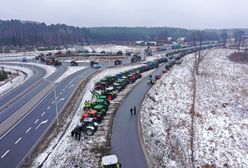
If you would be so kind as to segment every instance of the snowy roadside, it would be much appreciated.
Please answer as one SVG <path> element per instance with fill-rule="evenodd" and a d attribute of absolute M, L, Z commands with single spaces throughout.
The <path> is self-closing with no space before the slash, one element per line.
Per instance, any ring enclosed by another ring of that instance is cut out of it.
<path fill-rule="evenodd" d="M 81 67 L 83 66 L 79 67 L 81 66 L 73 67 L 69 66 L 66 72 L 55 81 L 57 83 L 58 83 L 64 79 L 72 74 L 77 72 L 81 70 L 87 68 L 85 67 Z"/>
<path fill-rule="evenodd" d="M 168 73 L 164 74 L 160 80 L 156 83 L 148 93 L 142 105 L 141 114 L 141 121 L 142 133 L 144 137 L 144 143 L 150 157 L 153 163 L 154 167 L 189 167 L 188 158 L 190 156 L 189 143 L 190 114 L 189 112 L 192 102 L 192 81 L 193 55 L 188 55 L 190 56 L 185 57 L 183 63 L 179 65 L 174 66 Z M 186 162 L 175 165 L 175 163 L 179 163 L 181 158 Z M 176 152 L 179 156 L 175 155 Z"/>
<path fill-rule="evenodd" d="M 200 66 L 200 75 L 196 77 L 196 98 L 194 116 L 193 155 L 194 167 L 248 167 L 248 157 L 247 148 L 248 134 L 247 130 L 248 126 L 248 66 L 231 62 L 227 57 L 233 51 L 229 50 L 217 49 L 219 50 L 211 50 Z M 143 107 L 141 113 L 141 124 L 144 142 L 153 163 L 153 167 L 192 167 L 192 151 L 190 142 L 191 136 L 190 131 L 191 115 L 191 111 L 193 96 L 193 77 L 192 73 L 193 67 L 193 54 L 185 57 L 183 63 L 179 66 L 174 67 L 169 73 L 164 75 L 161 79 L 149 92 L 143 103 Z M 149 98 L 154 96 L 156 103 Z"/>
<path fill-rule="evenodd" d="M 11 72 L 12 73 L 17 73 L 17 69 L 19 74 L 19 75 L 10 81 L 9 81 L 4 84 L 0 86 L 0 95 L 6 94 L 8 91 L 22 84 L 33 75 L 33 73 L 30 69 L 22 67 L 17 66 L 5 65 L 0 65 L 0 67 L 4 67 L 4 70 L 7 71 Z"/>
<path fill-rule="evenodd" d="M 3 62 L 6 63 L 10 63 L 19 65 L 22 64 L 34 65 L 42 68 L 46 70 L 46 74 L 44 78 L 47 78 L 51 75 L 56 71 L 56 68 L 50 65 L 36 63 L 28 62 Z"/>
<path fill-rule="evenodd" d="M 126 89 L 119 93 L 117 99 L 111 102 L 110 108 L 101 125 L 96 133 L 92 137 L 83 135 L 81 141 L 74 140 L 71 136 L 71 131 L 79 121 L 80 118 L 83 112 L 83 103 L 87 100 L 92 100 L 92 95 L 90 91 L 94 86 L 94 84 L 105 76 L 109 75 L 113 75 L 130 69 L 138 67 L 143 65 L 134 65 L 136 66 L 121 67 L 117 67 L 109 69 L 104 70 L 95 76 L 86 84 L 85 89 L 85 93 L 80 104 L 79 108 L 76 113 L 72 120 L 69 127 L 59 142 L 59 137 L 61 136 L 62 132 L 61 132 L 53 139 L 46 150 L 35 158 L 32 164 L 32 167 L 37 167 L 42 166 L 43 168 L 58 167 L 58 168 L 65 167 L 98 167 L 99 159 L 101 152 L 101 148 L 103 148 L 106 143 L 108 134 L 110 127 L 110 119 L 116 108 L 129 91 L 138 83 L 138 81 L 131 85 L 128 85 Z M 153 71 L 150 71 L 143 74 L 143 76 L 146 76 Z M 58 145 L 55 147 L 56 143 Z"/>

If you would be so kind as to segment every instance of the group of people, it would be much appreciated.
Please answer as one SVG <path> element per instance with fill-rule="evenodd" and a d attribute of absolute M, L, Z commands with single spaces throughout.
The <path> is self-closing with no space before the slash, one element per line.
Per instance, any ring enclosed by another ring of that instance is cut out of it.
<path fill-rule="evenodd" d="M 79 126 L 75 127 L 71 132 L 71 136 L 73 137 L 75 134 L 75 139 L 79 140 L 80 142 L 81 134 L 81 127 Z"/>
<path fill-rule="evenodd" d="M 134 105 L 134 107 L 130 109 L 130 112 L 131 116 L 136 115 L 136 107 Z"/>

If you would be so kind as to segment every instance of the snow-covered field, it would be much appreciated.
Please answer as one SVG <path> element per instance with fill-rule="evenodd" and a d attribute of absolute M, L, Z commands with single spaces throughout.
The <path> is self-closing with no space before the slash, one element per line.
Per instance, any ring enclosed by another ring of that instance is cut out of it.
<path fill-rule="evenodd" d="M 26 80 L 30 78 L 33 74 L 33 73 L 30 69 L 22 67 L 16 66 L 4 65 L 0 65 L 0 67 L 4 67 L 4 70 L 7 71 L 11 72 L 12 73 L 17 73 L 17 69 L 19 71 L 19 75 L 16 77 L 11 81 L 9 81 L 0 86 L 0 95 L 7 93 L 8 91 L 22 84 Z M 26 75 L 24 74 L 25 72 L 26 74 Z"/>
<path fill-rule="evenodd" d="M 132 46 L 116 45 L 109 44 L 107 45 L 100 45 L 84 46 L 86 47 L 83 47 L 91 52 L 93 48 L 96 52 L 100 52 L 104 50 L 104 51 L 109 52 L 116 52 L 120 50 L 124 52 L 128 51 L 139 52 L 144 50 L 145 48 L 146 47 L 138 46 Z"/>
<path fill-rule="evenodd" d="M 99 158 L 100 154 L 99 149 L 105 145 L 107 138 L 107 134 L 110 128 L 109 124 L 111 116 L 113 113 L 116 107 L 126 95 L 131 88 L 135 86 L 137 82 L 129 86 L 124 90 L 120 92 L 116 100 L 111 102 L 110 109 L 107 115 L 96 133 L 92 137 L 88 136 L 82 134 L 81 141 L 78 141 L 71 137 L 71 130 L 75 127 L 79 120 L 83 112 L 83 103 L 87 100 L 91 100 L 93 95 L 89 92 L 93 88 L 95 83 L 104 77 L 104 76 L 111 75 L 127 70 L 141 66 L 142 65 L 133 65 L 135 66 L 121 67 L 117 67 L 109 69 L 104 70 L 100 73 L 93 77 L 87 84 L 85 88 L 85 92 L 82 99 L 81 104 L 72 120 L 69 127 L 61 139 L 59 137 L 61 136 L 62 132 L 58 134 L 58 136 L 50 143 L 48 148 L 42 153 L 36 157 L 33 163 L 32 162 L 32 167 L 37 167 L 41 166 L 43 168 L 59 168 L 78 167 L 87 168 L 94 167 L 98 167 Z M 148 72 L 142 75 L 146 76 L 152 72 Z"/>
<path fill-rule="evenodd" d="M 183 63 L 179 66 L 175 66 L 169 73 L 164 75 L 161 79 L 149 92 L 143 103 L 141 115 L 141 122 L 143 137 L 145 145 L 154 167 L 194 167 L 211 167 L 248 167 L 248 130 L 248 65 L 234 63 L 228 60 L 227 56 L 233 51 L 229 50 L 219 49 L 217 50 L 211 50 L 201 64 L 199 69 L 200 75 L 196 77 L 195 107 L 192 109 L 193 97 L 193 54 L 185 57 Z M 156 99 L 151 99 L 152 96 Z"/>

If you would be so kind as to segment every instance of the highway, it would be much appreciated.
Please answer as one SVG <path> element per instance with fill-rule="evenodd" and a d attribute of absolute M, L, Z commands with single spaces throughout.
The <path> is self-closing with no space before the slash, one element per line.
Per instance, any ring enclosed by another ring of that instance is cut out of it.
<path fill-rule="evenodd" d="M 35 73 L 35 77 L 31 81 L 27 81 L 28 83 L 24 85 L 25 84 L 19 86 L 18 88 L 3 96 L 1 100 L 6 103 L 1 105 L 3 106 L 0 106 L 0 124 L 8 118 L 19 109 L 23 106 L 32 98 L 43 90 L 49 83 L 49 82 L 42 80 L 42 77 L 44 77 L 44 69 L 37 67 L 34 66 L 37 71 L 42 71 L 40 72 Z M 67 68 L 63 66 L 57 68 L 56 72 L 52 74 L 52 75 L 48 77 L 48 80 L 54 81 L 55 80 L 64 73 Z M 35 83 L 33 87 L 31 82 Z M 26 66 L 29 67 L 30 69 L 30 66 Z"/>
<path fill-rule="evenodd" d="M 147 79 L 145 78 L 139 83 L 135 87 L 128 95 L 122 103 L 116 113 L 113 121 L 112 134 L 111 144 L 112 150 L 112 154 L 116 154 L 121 163 L 123 168 L 144 168 L 148 167 L 146 161 L 140 142 L 138 131 L 138 116 L 141 105 L 144 98 L 146 94 L 152 86 L 147 84 Z M 130 116 L 130 108 L 133 108 L 135 105 L 137 110 L 137 116 Z M 161 74 L 164 67 L 162 64 L 157 70 L 152 73 L 153 76 L 157 74 Z"/>
<path fill-rule="evenodd" d="M 2 164 L 5 168 L 11 167 L 19 167 L 22 163 L 23 159 L 28 155 L 32 148 L 36 146 L 40 139 L 54 122 L 56 118 L 55 101 L 55 93 L 53 90 L 38 104 L 14 127 L 3 137 L 0 140 L 0 168 Z M 61 112 L 65 104 L 72 94 L 75 89 L 79 84 L 81 80 L 85 79 L 88 76 L 96 71 L 95 69 L 87 68 L 70 75 L 62 81 L 56 85 L 57 105 L 59 114 Z"/>

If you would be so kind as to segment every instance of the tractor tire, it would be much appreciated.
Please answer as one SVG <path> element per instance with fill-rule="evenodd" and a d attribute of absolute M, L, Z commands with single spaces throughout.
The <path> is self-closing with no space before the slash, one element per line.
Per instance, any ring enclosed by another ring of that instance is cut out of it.
<path fill-rule="evenodd" d="M 85 130 L 85 134 L 89 136 L 93 136 L 95 132 L 95 131 L 89 128 L 86 128 Z"/>

